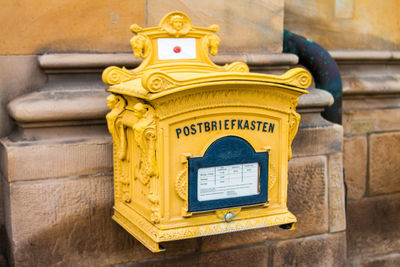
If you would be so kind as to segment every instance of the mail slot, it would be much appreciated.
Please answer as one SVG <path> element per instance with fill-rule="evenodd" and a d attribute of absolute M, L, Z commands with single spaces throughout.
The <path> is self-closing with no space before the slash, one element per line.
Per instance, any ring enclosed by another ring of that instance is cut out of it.
<path fill-rule="evenodd" d="M 134 70 L 112 66 L 104 70 L 102 78 L 109 87 L 108 91 L 113 93 L 106 99 L 111 110 L 107 115 L 108 128 L 113 138 L 114 160 L 114 186 L 115 202 L 113 219 L 153 252 L 163 251 L 161 242 L 184 239 L 276 225 L 292 225 L 297 218 L 286 208 L 288 161 L 291 157 L 291 143 L 297 132 L 300 118 L 295 109 L 300 95 L 307 93 L 306 88 L 311 84 L 311 75 L 304 69 L 294 68 L 279 76 L 251 73 L 246 63 L 238 62 L 219 67 L 210 60 L 209 55 L 217 55 L 220 39 L 215 33 L 218 29 L 217 24 L 206 28 L 194 27 L 187 15 L 181 12 L 171 12 L 163 18 L 158 27 L 142 28 L 134 24 L 130 28 L 136 35 L 130 41 L 135 57 L 143 59 L 142 63 Z"/>

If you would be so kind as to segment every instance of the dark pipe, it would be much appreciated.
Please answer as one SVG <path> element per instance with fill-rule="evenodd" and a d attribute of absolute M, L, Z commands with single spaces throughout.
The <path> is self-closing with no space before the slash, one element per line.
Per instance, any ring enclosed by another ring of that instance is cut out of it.
<path fill-rule="evenodd" d="M 334 60 L 326 50 L 316 43 L 303 37 L 293 33 L 285 29 L 284 31 L 283 46 L 283 52 L 296 54 L 299 58 L 299 63 L 307 68 L 311 73 L 314 79 L 316 87 L 330 92 L 334 98 L 334 103 L 331 107 L 326 107 L 322 115 L 326 119 L 332 122 L 341 124 L 342 120 L 342 83 L 338 66 Z"/>

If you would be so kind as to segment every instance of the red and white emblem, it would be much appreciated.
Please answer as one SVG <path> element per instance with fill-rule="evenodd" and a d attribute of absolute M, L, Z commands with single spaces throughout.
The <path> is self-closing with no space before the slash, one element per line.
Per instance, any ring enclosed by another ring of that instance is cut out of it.
<path fill-rule="evenodd" d="M 196 43 L 195 38 L 158 38 L 158 56 L 160 60 L 179 59 L 196 59 Z"/>

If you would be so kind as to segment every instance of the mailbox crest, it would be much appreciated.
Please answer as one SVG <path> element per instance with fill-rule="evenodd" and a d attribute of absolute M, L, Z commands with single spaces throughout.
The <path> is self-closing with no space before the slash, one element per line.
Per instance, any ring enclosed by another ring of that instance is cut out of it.
<path fill-rule="evenodd" d="M 134 55 L 144 59 L 136 69 L 130 70 L 113 66 L 106 68 L 102 77 L 112 94 L 106 99 L 111 110 L 107 115 L 108 128 L 113 138 L 114 160 L 114 220 L 152 251 L 157 252 L 163 250 L 159 243 L 169 241 L 275 225 L 292 224 L 297 219 L 286 207 L 287 189 L 287 168 L 291 153 L 291 143 L 297 132 L 300 116 L 295 110 L 299 97 L 311 83 L 311 76 L 305 69 L 295 68 L 280 76 L 251 73 L 245 63 L 237 62 L 223 66 L 216 65 L 209 59 L 209 55 L 217 55 L 220 40 L 215 33 L 219 29 L 215 24 L 207 28 L 195 27 L 183 12 L 173 12 L 166 15 L 157 27 L 143 29 L 134 23 L 130 29 L 137 35 L 130 40 Z"/>

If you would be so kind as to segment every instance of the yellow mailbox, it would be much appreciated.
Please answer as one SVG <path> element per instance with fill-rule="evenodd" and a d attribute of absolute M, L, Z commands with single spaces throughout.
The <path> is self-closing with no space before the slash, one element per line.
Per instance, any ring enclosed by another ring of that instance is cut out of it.
<path fill-rule="evenodd" d="M 153 252 L 162 251 L 161 242 L 184 239 L 276 225 L 292 225 L 297 219 L 286 207 L 288 161 L 291 156 L 291 143 L 297 132 L 300 116 L 295 110 L 299 97 L 311 83 L 311 76 L 305 69 L 295 68 L 280 76 L 251 73 L 245 63 L 237 62 L 223 66 L 217 66 L 209 59 L 209 55 L 217 55 L 220 39 L 214 34 L 218 29 L 217 24 L 206 28 L 194 27 L 186 14 L 172 11 L 163 18 L 158 27 L 142 28 L 133 24 L 130 29 L 137 35 L 130 40 L 135 57 L 143 58 L 141 65 L 133 70 L 113 66 L 106 69 L 102 77 L 112 94 L 106 99 L 111 110 L 107 115 L 108 128 L 113 137 L 114 149 L 114 186 L 115 202 L 113 219 Z"/>

